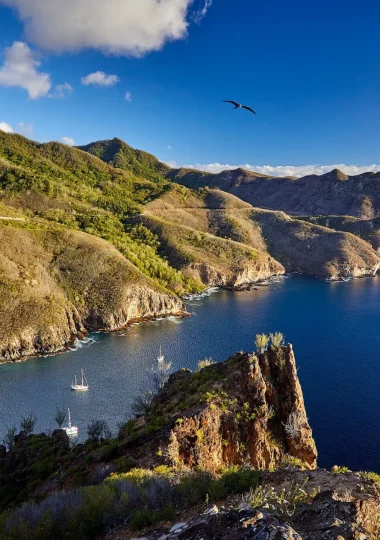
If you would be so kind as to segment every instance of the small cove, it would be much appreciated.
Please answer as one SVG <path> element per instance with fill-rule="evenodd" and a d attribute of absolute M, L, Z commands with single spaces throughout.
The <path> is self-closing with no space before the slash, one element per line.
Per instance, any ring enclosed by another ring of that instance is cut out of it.
<path fill-rule="evenodd" d="M 329 467 L 335 463 L 355 469 L 380 470 L 380 433 L 378 428 L 380 417 L 380 339 L 379 324 L 380 302 L 380 277 L 356 280 L 346 283 L 329 283 L 294 275 L 269 286 L 246 292 L 220 291 L 207 297 L 188 301 L 188 310 L 194 312 L 194 317 L 181 319 L 173 318 L 136 325 L 122 331 L 109 334 L 92 334 L 90 341 L 80 343 L 76 350 L 45 358 L 32 358 L 24 363 L 0 365 L 0 440 L 9 426 L 18 424 L 21 414 L 33 412 L 38 416 L 36 431 L 54 429 L 55 406 L 70 407 L 74 423 L 79 426 L 80 434 L 85 437 L 86 426 L 92 419 L 101 418 L 107 421 L 115 434 L 119 420 L 128 416 L 133 398 L 145 384 L 147 371 L 155 361 L 160 346 L 175 370 L 185 366 L 195 370 L 198 360 L 208 356 L 219 362 L 238 350 L 252 350 L 255 334 L 261 332 L 281 331 L 294 347 L 308 415 L 319 450 L 319 466 Z M 91 391 L 82 394 L 69 391 L 75 372 L 79 375 L 82 366 L 89 381 Z"/>

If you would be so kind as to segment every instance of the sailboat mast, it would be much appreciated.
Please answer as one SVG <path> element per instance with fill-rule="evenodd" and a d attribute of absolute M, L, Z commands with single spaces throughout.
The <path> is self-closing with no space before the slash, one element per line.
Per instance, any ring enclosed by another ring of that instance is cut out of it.
<path fill-rule="evenodd" d="M 71 419 L 70 410 L 68 407 L 68 425 L 70 429 L 71 427 Z"/>

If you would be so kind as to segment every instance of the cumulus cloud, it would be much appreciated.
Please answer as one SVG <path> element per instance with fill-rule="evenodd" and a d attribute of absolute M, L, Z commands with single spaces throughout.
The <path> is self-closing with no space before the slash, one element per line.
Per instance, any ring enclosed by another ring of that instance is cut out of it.
<path fill-rule="evenodd" d="M 320 165 L 316 164 L 312 165 L 293 166 L 289 165 L 279 166 L 271 166 L 269 165 L 259 166 L 248 164 L 233 165 L 216 163 L 205 164 L 179 165 L 174 162 L 167 162 L 168 165 L 174 168 L 182 167 L 200 170 L 211 173 L 218 173 L 225 170 L 233 170 L 240 167 L 250 171 L 272 176 L 288 176 L 301 177 L 314 174 L 320 175 L 329 172 L 334 169 L 338 169 L 348 175 L 355 175 L 367 172 L 380 172 L 380 165 L 374 164 L 362 166 L 341 164 L 325 165 Z"/>
<path fill-rule="evenodd" d="M 127 102 L 131 102 L 132 100 L 132 95 L 130 91 L 127 91 L 125 95 L 125 99 Z"/>
<path fill-rule="evenodd" d="M 6 133 L 14 133 L 13 129 L 11 125 L 3 121 L 1 121 L 0 124 L 0 131 L 2 131 Z"/>
<path fill-rule="evenodd" d="M 31 123 L 27 124 L 23 122 L 19 122 L 18 125 L 19 131 L 22 133 L 29 134 L 33 133 L 34 126 Z"/>
<path fill-rule="evenodd" d="M 86 76 L 81 78 L 81 84 L 87 86 L 87 85 L 104 86 L 112 86 L 119 82 L 120 78 L 116 75 L 108 75 L 102 71 L 96 71 L 98 72 L 91 73 Z"/>
<path fill-rule="evenodd" d="M 61 138 L 61 141 L 65 144 L 69 146 L 75 146 L 75 140 L 71 137 L 69 137 L 65 136 Z"/>
<path fill-rule="evenodd" d="M 24 23 L 25 33 L 28 39 L 44 49 L 56 52 L 71 51 L 89 48 L 101 50 L 106 53 L 140 56 L 151 51 L 162 49 L 166 42 L 186 38 L 189 21 L 196 12 L 200 18 L 204 16 L 211 4 L 211 0 L 51 0 L 0 0 L 0 4 L 10 6 L 16 10 L 20 19 Z M 195 7 L 201 2 L 202 8 Z"/>
<path fill-rule="evenodd" d="M 51 85 L 50 74 L 37 71 L 41 63 L 35 59 L 33 53 L 27 44 L 22 42 L 14 42 L 12 46 L 5 49 L 5 60 L 3 65 L 0 69 L 0 85 L 10 87 L 20 87 L 25 89 L 28 93 L 31 99 L 36 99 L 40 97 L 48 95 Z"/>

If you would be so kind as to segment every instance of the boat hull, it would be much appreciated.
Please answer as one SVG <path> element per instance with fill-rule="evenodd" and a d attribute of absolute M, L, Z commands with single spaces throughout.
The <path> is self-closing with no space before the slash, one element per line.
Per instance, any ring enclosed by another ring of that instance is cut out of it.
<path fill-rule="evenodd" d="M 75 385 L 71 385 L 71 390 L 76 391 L 80 391 L 84 392 L 89 390 L 89 387 L 87 386 Z"/>
<path fill-rule="evenodd" d="M 78 428 L 73 426 L 71 427 L 69 427 L 63 428 L 67 435 L 70 436 L 77 436 L 78 434 Z"/>

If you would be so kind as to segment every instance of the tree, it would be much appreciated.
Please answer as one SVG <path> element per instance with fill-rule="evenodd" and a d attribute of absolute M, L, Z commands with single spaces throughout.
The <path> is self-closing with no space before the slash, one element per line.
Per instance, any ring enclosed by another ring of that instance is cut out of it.
<path fill-rule="evenodd" d="M 139 395 L 135 398 L 132 404 L 132 410 L 133 414 L 137 416 L 144 415 L 147 413 L 154 397 L 154 393 L 150 390 L 149 391 L 141 390 Z"/>
<path fill-rule="evenodd" d="M 107 423 L 103 420 L 93 420 L 87 427 L 87 434 L 90 440 L 99 443 L 100 439 L 104 439 L 111 438 L 112 435 Z"/>
<path fill-rule="evenodd" d="M 8 428 L 3 440 L 4 445 L 10 450 L 14 447 L 15 442 L 15 438 L 17 430 L 16 426 L 11 426 L 13 427 Z"/>
<path fill-rule="evenodd" d="M 282 333 L 278 332 L 274 333 L 270 333 L 271 345 L 275 348 L 279 348 L 284 345 L 285 339 L 284 341 L 284 336 Z"/>
<path fill-rule="evenodd" d="M 269 336 L 263 333 L 264 334 L 257 334 L 256 337 L 255 344 L 256 348 L 259 353 L 264 353 L 267 348 L 269 341 Z"/>
<path fill-rule="evenodd" d="M 56 410 L 56 414 L 54 418 L 55 421 L 58 425 L 59 429 L 61 429 L 64 422 L 66 418 L 66 410 L 64 409 L 59 409 L 57 406 Z"/>
<path fill-rule="evenodd" d="M 23 415 L 21 420 L 20 427 L 21 431 L 24 431 L 27 435 L 31 434 L 34 430 L 35 426 L 37 422 L 37 418 L 34 414 L 30 413 L 31 414 Z"/>

